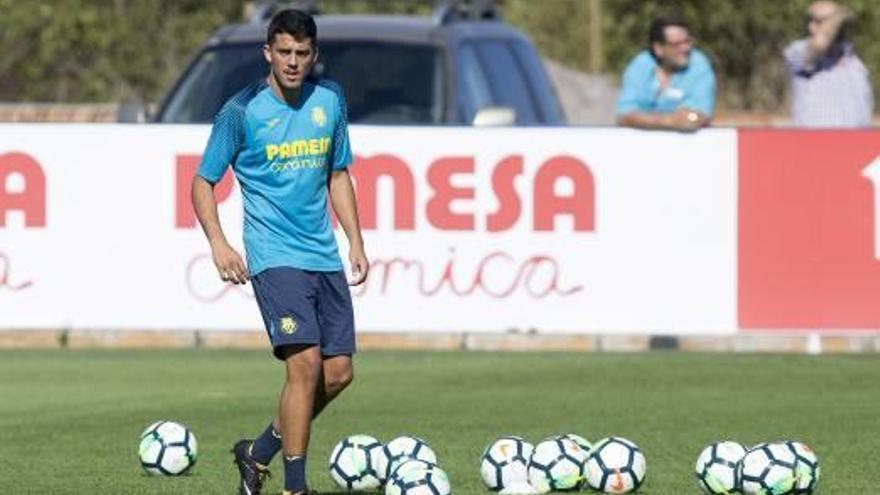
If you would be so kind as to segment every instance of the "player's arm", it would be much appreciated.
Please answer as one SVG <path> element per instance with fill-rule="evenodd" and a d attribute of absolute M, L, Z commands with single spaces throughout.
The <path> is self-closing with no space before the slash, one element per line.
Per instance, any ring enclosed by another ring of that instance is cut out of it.
<path fill-rule="evenodd" d="M 191 193 L 193 208 L 212 249 L 213 260 L 222 280 L 240 284 L 245 284 L 249 277 L 246 266 L 240 255 L 229 244 L 223 232 L 219 219 L 214 191 L 214 187 L 221 179 L 235 159 L 243 143 L 244 138 L 243 119 L 244 109 L 237 101 L 231 100 L 225 104 L 216 117 L 201 163 L 192 182 Z"/>
<path fill-rule="evenodd" d="M 353 186 L 347 169 L 331 171 L 329 183 L 329 193 L 332 207 L 348 239 L 350 247 L 349 258 L 352 270 L 352 279 L 349 285 L 359 285 L 366 280 L 369 269 L 369 263 L 365 253 L 363 240 L 358 218 L 357 208 Z"/>
<path fill-rule="evenodd" d="M 244 285 L 248 279 L 247 269 L 239 253 L 232 248 L 225 236 L 220 223 L 214 191 L 214 184 L 210 182 L 200 175 L 196 175 L 193 180 L 191 193 L 194 210 L 211 247 L 213 260 L 222 280 Z"/>

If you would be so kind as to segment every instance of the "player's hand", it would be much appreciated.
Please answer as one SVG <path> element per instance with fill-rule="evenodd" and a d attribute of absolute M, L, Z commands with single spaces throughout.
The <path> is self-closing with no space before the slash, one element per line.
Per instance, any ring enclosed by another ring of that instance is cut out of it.
<path fill-rule="evenodd" d="M 226 242 L 222 242 L 212 247 L 213 260 L 218 271 L 220 278 L 225 282 L 231 282 L 235 284 L 245 284 L 249 278 L 245 264 L 240 254 Z"/>
<path fill-rule="evenodd" d="M 349 259 L 351 266 L 351 278 L 349 282 L 349 286 L 356 286 L 361 284 L 366 280 L 369 270 L 369 262 L 362 247 L 360 248 L 352 248 L 349 254 Z"/>

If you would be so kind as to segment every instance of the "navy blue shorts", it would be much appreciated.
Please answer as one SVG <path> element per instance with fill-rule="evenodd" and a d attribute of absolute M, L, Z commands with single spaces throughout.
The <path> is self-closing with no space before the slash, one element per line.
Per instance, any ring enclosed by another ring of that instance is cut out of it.
<path fill-rule="evenodd" d="M 343 271 L 327 272 L 301 270 L 290 267 L 272 267 L 252 277 L 254 292 L 276 357 L 282 359 L 282 347 L 289 345 L 318 345 L 323 356 L 352 355 L 355 351 L 355 335 L 353 311 L 350 291 Z"/>

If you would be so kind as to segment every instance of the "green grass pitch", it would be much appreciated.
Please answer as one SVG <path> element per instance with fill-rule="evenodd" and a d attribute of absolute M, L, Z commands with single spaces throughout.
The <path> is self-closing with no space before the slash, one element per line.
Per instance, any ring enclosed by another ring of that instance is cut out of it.
<path fill-rule="evenodd" d="M 641 494 L 698 494 L 692 467 L 704 444 L 730 438 L 747 444 L 795 437 L 815 447 L 823 466 L 821 494 L 875 493 L 880 485 L 876 454 L 880 409 L 880 360 L 873 356 L 698 355 L 658 353 L 629 355 L 544 353 L 526 354 L 445 352 L 363 352 L 356 357 L 355 383 L 315 422 L 309 459 L 310 483 L 322 493 L 338 493 L 327 471 L 327 459 L 333 444 L 347 434 L 366 433 L 385 441 L 405 432 L 423 437 L 434 447 L 457 495 L 489 493 L 481 486 L 477 460 L 486 443 L 501 434 L 519 434 L 533 442 L 553 434 L 573 431 L 593 441 L 610 434 L 626 437 L 639 444 L 647 456 L 648 473 Z M 233 494 L 236 476 L 228 449 L 237 438 L 257 434 L 273 415 L 283 370 L 267 352 L 190 350 L 182 351 L 0 351 L 0 482 L 3 493 L 102 494 Z M 148 477 L 140 468 L 136 454 L 140 430 L 159 418 L 180 421 L 192 429 L 199 440 L 199 460 L 191 474 L 176 478 Z M 283 477 L 276 458 L 267 493 L 279 493 Z"/>

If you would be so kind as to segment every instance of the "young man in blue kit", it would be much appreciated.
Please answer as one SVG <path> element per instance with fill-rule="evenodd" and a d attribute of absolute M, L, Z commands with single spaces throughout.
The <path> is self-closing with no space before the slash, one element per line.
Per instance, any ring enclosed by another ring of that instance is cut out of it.
<path fill-rule="evenodd" d="M 268 78 L 250 85 L 230 99 L 217 114 L 204 156 L 192 186 L 192 201 L 199 220 L 210 243 L 216 267 L 222 280 L 242 285 L 250 278 L 276 357 L 285 363 L 287 379 L 280 394 L 278 415 L 255 440 L 242 439 L 234 445 L 233 452 L 241 477 L 237 492 L 246 495 L 259 495 L 271 460 L 279 450 L 283 451 L 285 495 L 306 494 L 306 456 L 312 419 L 353 380 L 352 356 L 355 351 L 354 323 L 349 285 L 362 284 L 369 270 L 359 226 L 353 188 L 347 169 L 352 160 L 347 127 L 346 104 L 338 84 L 308 78 L 317 57 L 317 29 L 312 16 L 294 9 L 279 12 L 269 23 L 264 55 L 271 68 Z M 244 237 L 247 265 L 226 240 L 219 222 L 213 188 L 231 164 L 241 188 L 244 206 Z M 327 196 L 350 243 L 351 281 L 346 280 L 327 210 Z"/>

